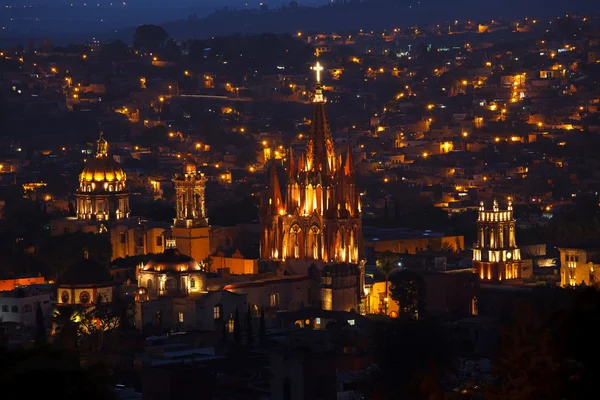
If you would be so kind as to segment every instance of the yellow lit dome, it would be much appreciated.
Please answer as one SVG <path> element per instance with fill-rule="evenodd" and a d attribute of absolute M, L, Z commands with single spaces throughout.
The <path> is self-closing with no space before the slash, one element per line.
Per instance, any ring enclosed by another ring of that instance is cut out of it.
<path fill-rule="evenodd" d="M 153 271 L 158 272 L 163 271 L 186 272 L 203 271 L 203 268 L 197 261 L 190 257 L 182 254 L 175 248 L 166 248 L 163 253 L 155 256 L 143 268 L 144 271 Z"/>
<path fill-rule="evenodd" d="M 79 176 L 80 184 L 80 191 L 87 192 L 105 191 L 118 192 L 126 190 L 126 174 L 112 158 L 107 155 L 108 144 L 101 133 L 100 138 L 97 143 L 97 153 L 94 159 L 89 160 Z"/>

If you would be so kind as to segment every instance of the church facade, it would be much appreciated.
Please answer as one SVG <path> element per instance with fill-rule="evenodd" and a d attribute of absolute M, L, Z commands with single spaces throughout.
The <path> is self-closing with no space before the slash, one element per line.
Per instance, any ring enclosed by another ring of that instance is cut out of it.
<path fill-rule="evenodd" d="M 361 262 L 364 258 L 360 199 L 355 184 L 355 171 L 351 149 L 347 150 L 345 158 L 336 154 L 332 136 L 326 113 L 325 102 L 320 84 L 321 65 L 315 67 L 318 83 L 313 101 L 314 107 L 306 153 L 296 158 L 290 148 L 287 158 L 287 181 L 283 190 L 274 164 L 270 167 L 268 187 L 261 200 L 260 213 L 261 259 L 278 261 L 294 272 L 315 275 L 315 279 L 321 280 L 321 306 L 326 309 L 346 310 L 357 307 L 364 293 L 360 288 Z M 339 279 L 345 283 L 341 286 L 332 281 Z"/>
<path fill-rule="evenodd" d="M 182 253 L 202 262 L 210 255 L 210 246 L 209 241 L 210 229 L 205 207 L 205 187 L 207 179 L 202 172 L 198 171 L 195 160 L 189 154 L 184 164 L 183 173 L 176 176 L 173 180 L 176 194 L 176 217 L 171 232 L 172 238 L 176 240 L 179 249 Z"/>
<path fill-rule="evenodd" d="M 76 205 L 75 216 L 63 218 L 51 221 L 51 235 L 58 235 L 77 232 L 88 232 L 98 234 L 108 234 L 112 245 L 112 259 L 150 253 L 162 253 L 165 247 L 165 233 L 169 227 L 165 224 L 130 218 L 129 197 L 126 174 L 110 156 L 108 150 L 108 143 L 101 134 L 97 144 L 96 156 L 89 160 L 79 176 L 79 187 L 76 192 Z"/>
<path fill-rule="evenodd" d="M 486 210 L 483 202 L 480 203 L 477 224 L 477 243 L 473 250 L 473 265 L 474 273 L 478 274 L 481 280 L 497 282 L 522 278 L 522 264 L 520 250 L 516 245 L 515 228 L 516 222 L 513 215 L 512 204 L 509 200 L 506 210 L 499 210 L 498 203 L 495 199 L 491 210 Z"/>

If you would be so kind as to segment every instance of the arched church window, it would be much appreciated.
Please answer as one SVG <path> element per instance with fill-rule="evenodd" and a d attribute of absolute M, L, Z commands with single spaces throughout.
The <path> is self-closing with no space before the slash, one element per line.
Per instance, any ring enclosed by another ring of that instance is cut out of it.
<path fill-rule="evenodd" d="M 148 291 L 152 290 L 152 286 L 153 284 L 152 279 L 148 279 L 147 282 L 146 286 L 148 290 Z"/>
<path fill-rule="evenodd" d="M 195 278 L 191 278 L 190 281 L 190 288 L 195 288 L 196 286 L 196 282 Z"/>

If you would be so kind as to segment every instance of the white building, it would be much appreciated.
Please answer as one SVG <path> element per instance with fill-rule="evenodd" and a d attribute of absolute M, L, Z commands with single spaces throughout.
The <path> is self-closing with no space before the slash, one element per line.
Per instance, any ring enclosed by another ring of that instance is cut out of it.
<path fill-rule="evenodd" d="M 2 322 L 11 322 L 29 326 L 35 326 L 36 322 L 36 311 L 39 303 L 41 307 L 44 316 L 49 315 L 52 306 L 50 300 L 50 293 L 42 293 L 35 289 L 26 287 L 8 291 L 0 292 L 0 318 Z"/>

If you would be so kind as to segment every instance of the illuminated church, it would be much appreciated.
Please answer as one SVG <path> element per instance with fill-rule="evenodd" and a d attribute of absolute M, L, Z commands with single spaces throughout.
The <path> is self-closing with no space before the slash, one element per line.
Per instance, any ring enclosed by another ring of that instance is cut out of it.
<path fill-rule="evenodd" d="M 517 246 L 515 235 L 515 220 L 513 214 L 512 202 L 508 201 L 507 210 L 499 210 L 498 202 L 494 200 L 492 210 L 486 210 L 483 202 L 480 203 L 477 224 L 477 243 L 473 250 L 473 268 L 475 273 L 479 275 L 482 281 L 501 281 L 522 278 L 522 264 L 520 250 Z"/>
<path fill-rule="evenodd" d="M 51 221 L 51 235 L 59 235 L 81 231 L 109 235 L 112 246 L 112 259 L 150 253 L 162 253 L 164 249 L 164 239 L 165 231 L 169 228 L 167 224 L 146 221 L 130 218 L 129 197 L 126 174 L 108 153 L 108 143 L 101 132 L 97 145 L 96 155 L 88 161 L 79 176 L 79 186 L 76 192 L 76 215 Z"/>
<path fill-rule="evenodd" d="M 350 294 L 353 289 L 359 303 L 363 295 L 360 285 L 360 263 L 363 259 L 361 208 L 359 196 L 355 184 L 355 171 L 351 150 L 347 151 L 345 158 L 336 155 L 331 132 L 327 119 L 324 99 L 320 82 L 320 72 L 323 68 L 317 62 L 316 69 L 318 83 L 313 101 L 314 109 L 306 153 L 296 158 L 290 148 L 287 160 L 287 181 L 283 191 L 274 164 L 270 167 L 268 187 L 262 198 L 260 207 L 261 259 L 281 261 L 296 273 L 315 274 L 307 269 L 311 266 L 316 266 L 321 277 L 332 287 L 323 287 L 321 299 L 324 309 L 348 309 Z M 332 292 L 333 280 L 345 275 L 346 300 L 336 302 Z M 353 277 L 357 277 L 356 282 L 352 282 Z"/>

